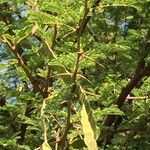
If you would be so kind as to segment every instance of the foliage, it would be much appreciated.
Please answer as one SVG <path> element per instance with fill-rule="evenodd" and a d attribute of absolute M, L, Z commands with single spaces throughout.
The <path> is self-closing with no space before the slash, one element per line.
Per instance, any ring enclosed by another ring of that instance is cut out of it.
<path fill-rule="evenodd" d="M 0 92 L 0 150 L 41 150 L 85 149 L 94 150 L 101 149 L 116 150 L 126 149 L 133 150 L 150 149 L 150 138 L 149 134 L 150 128 L 150 78 L 150 0 L 113 0 L 45 0 L 0 0 L 0 7 Z"/>

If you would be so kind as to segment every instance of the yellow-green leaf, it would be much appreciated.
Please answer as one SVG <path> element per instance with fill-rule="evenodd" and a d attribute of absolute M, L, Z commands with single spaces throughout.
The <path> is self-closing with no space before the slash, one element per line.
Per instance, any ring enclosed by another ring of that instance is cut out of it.
<path fill-rule="evenodd" d="M 45 141 L 42 145 L 42 150 L 52 150 L 48 143 Z"/>
<path fill-rule="evenodd" d="M 94 132 L 92 128 L 91 123 L 89 121 L 89 117 L 85 106 L 83 102 L 83 104 L 81 112 L 81 123 L 83 128 L 84 138 L 85 144 L 87 145 L 88 149 L 89 150 L 98 150 L 96 140 L 94 136 Z"/>

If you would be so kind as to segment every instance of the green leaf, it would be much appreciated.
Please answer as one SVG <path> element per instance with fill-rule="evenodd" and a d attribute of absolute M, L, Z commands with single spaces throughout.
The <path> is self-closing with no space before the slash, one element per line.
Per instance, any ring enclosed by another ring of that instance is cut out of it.
<path fill-rule="evenodd" d="M 47 75 L 47 70 L 39 69 L 37 70 L 39 71 L 38 75 L 42 77 L 46 77 Z"/>
<path fill-rule="evenodd" d="M 56 59 L 52 59 L 51 64 L 57 64 L 61 66 L 65 66 L 63 67 L 69 70 L 74 67 L 75 61 L 75 57 L 76 57 L 75 53 L 71 53 L 67 54 L 63 55 L 65 54 L 58 55 L 60 56 Z"/>
<path fill-rule="evenodd" d="M 102 112 L 104 115 L 124 115 L 124 111 L 123 113 L 119 108 L 118 109 L 116 105 L 112 105 L 111 107 L 103 109 Z"/>
<path fill-rule="evenodd" d="M 36 22 L 42 24 L 48 24 L 46 25 L 51 24 L 61 24 L 62 21 L 60 20 L 61 19 L 56 16 L 50 15 L 46 13 L 42 12 L 35 12 L 37 13 L 33 12 L 30 12 L 29 15 L 29 22 L 33 22 L 31 23 Z"/>
<path fill-rule="evenodd" d="M 25 38 L 30 35 L 32 29 L 32 25 L 28 25 L 26 26 L 22 29 L 20 30 L 16 30 L 16 32 L 15 43 L 19 43 L 20 42 Z"/>
<path fill-rule="evenodd" d="M 1 0 L 0 3 L 0 4 L 6 2 L 10 2 L 7 0 Z"/>
<path fill-rule="evenodd" d="M 83 140 L 79 139 L 78 139 L 74 141 L 73 142 L 71 145 L 74 149 L 80 149 L 86 146 Z"/>
<path fill-rule="evenodd" d="M 54 1 L 52 2 L 43 2 L 41 6 L 41 10 L 47 11 L 55 13 L 59 13 L 61 11 L 59 2 L 57 1 L 58 2 Z"/>

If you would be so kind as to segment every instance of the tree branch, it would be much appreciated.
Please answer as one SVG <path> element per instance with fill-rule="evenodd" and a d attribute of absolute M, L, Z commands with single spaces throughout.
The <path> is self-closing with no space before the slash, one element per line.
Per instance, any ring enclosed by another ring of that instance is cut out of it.
<path fill-rule="evenodd" d="M 134 75 L 127 85 L 123 88 L 118 98 L 116 103 L 119 109 L 120 108 L 123 106 L 125 101 L 127 97 L 131 92 L 137 85 L 145 76 L 150 76 L 150 62 L 146 67 L 145 64 L 145 59 L 147 56 L 146 54 L 144 58 L 142 54 L 140 61 L 139 59 L 139 62 Z M 104 126 L 110 126 L 108 127 L 112 126 L 116 119 L 116 116 L 114 115 L 108 115 L 104 122 Z M 101 138 L 101 135 L 100 135 L 97 141 L 97 142 L 99 146 L 103 143 L 104 139 L 105 138 Z M 150 43 L 146 43 L 148 42 L 146 40 L 144 50 L 147 50 L 147 52 L 150 48 Z M 114 133 L 111 138 L 109 136 L 109 141 L 111 141 L 114 136 Z M 150 30 L 149 29 L 147 35 L 149 35 Z M 149 39 L 149 36 L 145 37 L 148 39 Z"/>

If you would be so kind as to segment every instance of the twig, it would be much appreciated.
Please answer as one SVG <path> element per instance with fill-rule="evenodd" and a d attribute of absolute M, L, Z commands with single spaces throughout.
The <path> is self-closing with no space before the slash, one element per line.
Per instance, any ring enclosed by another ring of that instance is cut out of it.
<path fill-rule="evenodd" d="M 11 44 L 4 35 L 3 35 L 1 39 L 2 42 L 8 46 L 11 51 L 15 56 L 18 61 L 19 64 L 22 68 L 26 74 L 29 79 L 30 79 L 31 83 L 33 83 L 33 81 L 34 81 L 32 77 L 31 72 L 27 66 L 26 66 L 24 61 L 21 56 L 17 53 L 16 46 Z"/>
<path fill-rule="evenodd" d="M 46 121 L 46 119 L 44 115 L 46 106 L 46 100 L 48 100 L 44 98 L 43 101 L 41 109 L 40 116 L 42 124 L 43 130 L 44 139 L 44 143 L 43 144 L 45 143 L 47 145 L 48 149 L 52 150 L 51 149 L 51 148 L 48 143 L 47 134 L 48 127 L 47 127 L 45 119 Z"/>
<path fill-rule="evenodd" d="M 56 133 L 56 141 L 60 141 L 60 136 L 59 138 L 60 133 L 60 129 L 59 127 Z M 58 142 L 56 142 L 55 146 L 55 150 L 58 150 Z"/>
<path fill-rule="evenodd" d="M 77 55 L 76 62 L 74 70 L 72 77 L 72 83 L 71 87 L 70 96 L 68 99 L 68 108 L 67 121 L 65 130 L 61 140 L 61 144 L 60 145 L 61 149 L 63 149 L 67 146 L 65 146 L 65 142 L 67 137 L 67 135 L 69 131 L 70 125 L 71 109 L 71 99 L 73 98 L 77 84 L 76 86 L 76 80 L 78 72 L 79 67 L 79 63 L 82 57 L 83 51 L 81 48 L 80 44 L 80 40 L 82 32 L 84 28 L 84 26 L 88 12 L 89 10 L 87 6 L 87 0 L 85 0 L 84 9 L 84 14 L 83 19 L 82 19 L 77 27 L 76 31 L 77 37 Z"/>
<path fill-rule="evenodd" d="M 47 76 L 45 88 L 45 93 L 49 92 L 48 91 L 49 84 L 50 74 L 50 66 L 48 66 Z"/>
<path fill-rule="evenodd" d="M 89 57 L 89 56 L 84 55 L 82 56 L 88 59 L 93 62 L 94 62 L 98 65 L 104 68 L 106 68 L 101 64 L 99 63 L 95 60 Z"/>
<path fill-rule="evenodd" d="M 57 123 L 60 128 L 64 128 L 63 127 L 59 122 L 57 118 L 53 115 L 51 114 L 52 117 L 56 123 Z"/>
<path fill-rule="evenodd" d="M 57 24 L 55 24 L 54 27 L 54 33 L 51 48 L 50 45 L 49 46 L 48 42 L 45 42 L 49 50 L 55 59 L 57 59 L 57 57 L 54 52 L 53 49 L 54 51 L 55 42 L 56 44 L 57 30 Z M 47 76 L 45 88 L 45 91 L 48 95 L 48 89 L 51 76 L 50 74 L 51 70 L 51 69 L 50 65 L 47 64 L 48 67 Z"/>
<path fill-rule="evenodd" d="M 57 58 L 57 56 L 54 52 L 50 45 L 46 40 L 45 43 L 46 44 L 49 51 L 56 60 Z"/>
<path fill-rule="evenodd" d="M 55 24 L 53 28 L 54 28 L 54 33 L 52 42 L 51 49 L 53 50 L 56 42 L 57 34 L 57 24 Z"/>
<path fill-rule="evenodd" d="M 85 90 L 80 86 L 80 88 L 83 94 L 84 92 L 87 96 L 91 95 L 89 96 L 101 97 L 100 95 L 93 93 L 89 92 Z"/>
<path fill-rule="evenodd" d="M 126 96 L 128 97 L 125 99 L 132 100 L 145 99 L 143 100 L 150 98 L 149 96 L 137 97 Z"/>

